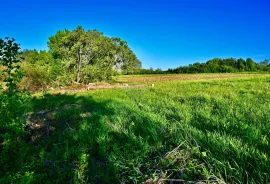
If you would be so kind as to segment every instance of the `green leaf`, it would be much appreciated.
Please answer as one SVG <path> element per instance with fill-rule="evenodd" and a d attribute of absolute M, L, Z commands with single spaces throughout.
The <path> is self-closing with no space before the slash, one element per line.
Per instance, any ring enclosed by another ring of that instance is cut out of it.
<path fill-rule="evenodd" d="M 202 156 L 205 157 L 207 156 L 207 153 L 206 152 L 202 152 Z"/>

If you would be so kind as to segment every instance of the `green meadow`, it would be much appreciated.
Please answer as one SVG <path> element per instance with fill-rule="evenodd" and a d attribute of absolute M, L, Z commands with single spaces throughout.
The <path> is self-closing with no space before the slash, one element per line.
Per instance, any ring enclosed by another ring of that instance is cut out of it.
<path fill-rule="evenodd" d="M 138 88 L 93 90 L 79 93 L 59 94 L 48 93 L 44 96 L 36 95 L 32 100 L 32 110 L 28 113 L 29 121 L 35 122 L 36 128 L 29 129 L 26 135 L 4 142 L 0 146 L 1 152 L 0 183 L 143 183 L 194 183 L 198 182 L 211 183 L 270 183 L 270 76 L 254 76 L 252 77 L 213 80 L 190 80 L 186 81 L 178 80 L 158 82 L 154 82 L 154 87 L 147 86 Z"/>

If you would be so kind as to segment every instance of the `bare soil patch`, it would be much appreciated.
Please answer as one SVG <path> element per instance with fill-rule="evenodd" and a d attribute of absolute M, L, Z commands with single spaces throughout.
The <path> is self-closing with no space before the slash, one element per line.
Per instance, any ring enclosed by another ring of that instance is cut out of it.
<path fill-rule="evenodd" d="M 67 104 L 62 107 L 58 107 L 53 109 L 54 110 L 49 110 L 47 109 L 36 112 L 35 113 L 27 114 L 24 118 L 27 123 L 25 129 L 28 133 L 24 138 L 28 143 L 33 144 L 38 143 L 40 139 L 45 139 L 51 135 L 56 129 L 57 128 L 53 126 L 49 123 L 55 121 L 55 114 L 62 109 L 67 109 L 73 106 L 77 108 L 81 108 L 81 105 L 77 104 Z M 66 126 L 70 128 L 68 123 L 66 121 Z"/>

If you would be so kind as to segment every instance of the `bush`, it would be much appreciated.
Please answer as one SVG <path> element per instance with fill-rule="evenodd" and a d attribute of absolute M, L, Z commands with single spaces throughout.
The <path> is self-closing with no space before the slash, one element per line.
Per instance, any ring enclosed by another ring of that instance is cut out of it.
<path fill-rule="evenodd" d="M 50 76 L 48 72 L 47 73 L 46 68 L 41 66 L 39 67 L 29 64 L 23 64 L 22 66 L 22 70 L 24 74 L 24 78 L 22 80 L 20 84 L 20 86 L 22 86 L 29 91 L 36 91 L 43 88 L 46 88 L 50 81 Z"/>

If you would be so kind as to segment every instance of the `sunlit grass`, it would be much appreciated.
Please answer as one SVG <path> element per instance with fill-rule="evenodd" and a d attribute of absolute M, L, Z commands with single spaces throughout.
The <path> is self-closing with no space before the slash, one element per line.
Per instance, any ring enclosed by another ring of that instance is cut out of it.
<path fill-rule="evenodd" d="M 49 136 L 30 144 L 23 140 L 8 150 L 12 152 L 6 158 L 1 160 L 7 165 L 1 168 L 1 183 L 22 182 L 38 183 L 38 181 L 62 183 L 127 183 L 149 181 L 170 181 L 174 180 L 219 182 L 224 181 L 230 183 L 265 183 L 270 182 L 270 143 L 270 76 L 265 76 L 250 77 L 218 80 L 182 81 L 176 80 L 172 81 L 154 82 L 156 87 L 149 87 L 134 89 L 109 89 L 65 95 L 49 95 L 44 98 L 38 97 L 33 100 L 35 111 L 47 109 L 53 112 L 53 116 L 45 121 L 56 129 Z"/>

